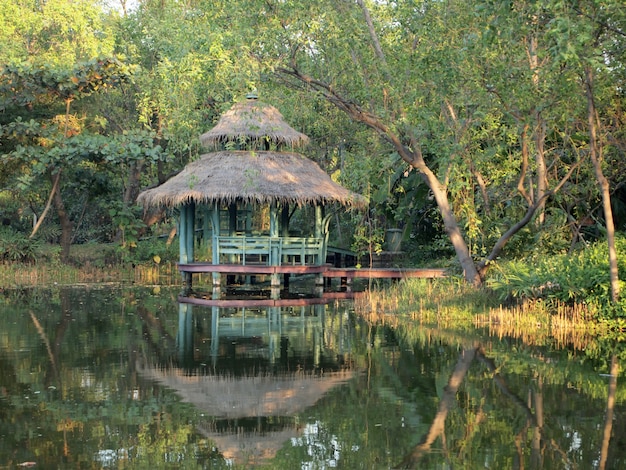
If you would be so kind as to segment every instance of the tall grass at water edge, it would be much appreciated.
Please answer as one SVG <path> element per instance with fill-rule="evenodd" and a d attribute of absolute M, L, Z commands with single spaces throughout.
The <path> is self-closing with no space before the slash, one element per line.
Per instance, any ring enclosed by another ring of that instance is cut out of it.
<path fill-rule="evenodd" d="M 469 331 L 484 329 L 492 336 L 509 336 L 518 337 L 536 344 L 548 341 L 582 346 L 587 340 L 587 336 L 600 333 L 607 327 L 595 321 L 593 313 L 584 305 L 549 304 L 541 301 L 527 301 L 511 307 L 504 307 L 498 303 L 498 298 L 488 291 L 475 288 L 457 279 L 439 279 L 435 280 L 407 279 L 388 288 L 382 289 L 371 289 L 358 296 L 355 301 L 355 311 L 370 321 L 387 324 L 394 327 L 406 324 L 421 325 L 439 328 Z"/>
<path fill-rule="evenodd" d="M 34 286 L 59 285 L 72 285 L 88 283 L 103 283 L 112 282 L 131 283 L 147 285 L 178 285 L 181 281 L 180 274 L 177 269 L 175 263 L 165 263 L 157 265 L 126 265 L 122 264 L 114 266 L 101 267 L 86 265 L 79 267 L 60 264 L 41 264 L 1 263 L 0 268 L 0 289 Z"/>

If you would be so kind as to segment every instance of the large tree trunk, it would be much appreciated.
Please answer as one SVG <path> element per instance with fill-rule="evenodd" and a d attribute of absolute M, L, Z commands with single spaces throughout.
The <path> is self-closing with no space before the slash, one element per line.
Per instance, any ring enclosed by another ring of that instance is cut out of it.
<path fill-rule="evenodd" d="M 609 256 L 610 283 L 611 289 L 611 300 L 614 304 L 619 298 L 619 282 L 617 258 L 615 243 L 615 230 L 611 204 L 610 187 L 609 183 L 602 170 L 602 160 L 601 147 L 598 140 L 597 132 L 598 128 L 597 115 L 593 91 L 593 70 L 588 66 L 585 70 L 585 86 L 587 98 L 587 104 L 588 114 L 590 158 L 591 158 L 602 197 Z"/>
<path fill-rule="evenodd" d="M 128 174 L 128 180 L 126 188 L 124 194 L 124 199 L 123 201 L 125 205 L 133 205 L 140 191 L 140 177 L 144 167 L 144 161 L 139 161 L 137 162 L 132 162 L 129 169 Z"/>
<path fill-rule="evenodd" d="M 53 201 L 54 196 L 58 189 L 59 184 L 61 175 L 61 170 L 58 170 L 57 174 L 52 179 L 53 183 L 52 188 L 45 207 L 41 215 L 37 221 L 28 239 L 32 239 L 36 234 L 43 223 L 48 213 Z"/>
<path fill-rule="evenodd" d="M 53 201 L 61 226 L 61 237 L 60 241 L 61 249 L 61 261 L 65 262 L 69 261 L 70 250 L 73 228 L 72 222 L 67 213 L 61 194 L 60 188 L 57 188 L 57 190 L 54 194 Z"/>
<path fill-rule="evenodd" d="M 534 132 L 535 146 L 535 157 L 537 185 L 537 200 L 541 202 L 538 204 L 536 220 L 538 225 L 543 225 L 545 221 L 545 210 L 546 198 L 545 196 L 548 191 L 548 185 L 547 168 L 545 160 L 545 136 L 546 132 L 545 127 L 546 125 L 540 112 L 536 110 L 535 115 L 535 124 L 536 128 Z"/>
<path fill-rule="evenodd" d="M 452 244 L 464 274 L 466 281 L 476 286 L 481 285 L 482 280 L 474 262 L 470 254 L 469 248 L 462 234 L 455 216 L 450 206 L 446 189 L 441 184 L 438 179 L 426 165 L 421 168 L 415 167 L 423 174 L 428 186 L 432 191 L 444 223 L 445 230 Z"/>
<path fill-rule="evenodd" d="M 421 173 L 428 187 L 432 191 L 443 219 L 445 230 L 450 239 L 464 274 L 466 281 L 478 287 L 483 283 L 454 214 L 450 206 L 446 187 L 440 181 L 424 160 L 419 143 L 412 135 L 410 139 L 410 147 L 404 144 L 400 136 L 396 134 L 377 116 L 363 109 L 356 103 L 341 96 L 328 84 L 303 74 L 293 65 L 289 68 L 279 68 L 279 73 L 296 79 L 307 87 L 321 93 L 325 99 L 349 115 L 354 121 L 363 123 L 377 132 L 380 136 L 391 144 L 405 162 L 409 164 Z"/>
<path fill-rule="evenodd" d="M 545 207 L 546 199 L 544 196 L 548 190 L 547 166 L 545 160 L 545 148 L 546 124 L 539 109 L 535 108 L 533 114 L 535 122 L 535 128 L 533 131 L 535 146 L 535 158 L 537 178 L 536 183 L 536 198 L 539 202 L 536 212 L 537 216 L 536 220 L 539 225 L 545 223 Z M 535 30 L 527 38 L 527 53 L 530 67 L 532 74 L 532 81 L 537 91 L 540 89 L 540 65 L 537 52 L 538 48 L 538 40 Z M 538 17 L 533 15 L 532 24 L 536 26 L 538 22 Z"/>

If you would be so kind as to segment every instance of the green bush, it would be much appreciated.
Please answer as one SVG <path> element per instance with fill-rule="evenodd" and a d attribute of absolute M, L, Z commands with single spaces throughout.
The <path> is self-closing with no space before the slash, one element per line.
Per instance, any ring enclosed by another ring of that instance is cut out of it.
<path fill-rule="evenodd" d="M 610 306 L 610 282 L 608 256 L 608 249 L 606 241 L 598 241 L 573 254 L 552 256 L 531 260 L 520 260 L 494 265 L 487 282 L 488 286 L 496 292 L 503 301 L 509 300 L 542 299 L 555 303 L 574 304 L 588 304 L 604 311 L 608 308 L 614 312 L 624 311 L 626 305 Z M 617 236 L 616 247 L 618 254 L 618 266 L 620 273 L 626 272 L 626 236 Z M 622 288 L 624 282 L 619 280 Z"/>
<path fill-rule="evenodd" d="M 157 264 L 164 262 L 176 262 L 178 259 L 179 251 L 179 244 L 177 243 L 166 244 L 166 240 L 162 238 L 151 238 L 149 239 L 141 240 L 133 251 L 132 256 L 135 261 L 139 263 L 148 262 L 157 262 Z"/>
<path fill-rule="evenodd" d="M 40 240 L 36 239 L 30 239 L 23 233 L 14 231 L 13 229 L 7 227 L 0 229 L 0 260 L 14 262 L 35 262 L 42 254 L 42 244 Z"/>

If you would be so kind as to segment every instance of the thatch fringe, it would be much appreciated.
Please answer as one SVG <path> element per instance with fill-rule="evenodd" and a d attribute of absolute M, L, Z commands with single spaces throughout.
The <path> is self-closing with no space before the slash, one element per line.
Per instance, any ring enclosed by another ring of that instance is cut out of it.
<path fill-rule="evenodd" d="M 364 197 L 345 188 L 335 182 L 313 161 L 299 154 L 291 152 L 249 151 L 222 151 L 203 155 L 197 160 L 187 165 L 181 172 L 158 187 L 144 191 L 138 196 L 138 203 L 147 206 L 174 207 L 193 201 L 198 204 L 209 204 L 214 203 L 229 204 L 236 201 L 261 205 L 273 202 L 301 205 L 337 203 L 348 207 L 363 208 L 368 204 Z"/>

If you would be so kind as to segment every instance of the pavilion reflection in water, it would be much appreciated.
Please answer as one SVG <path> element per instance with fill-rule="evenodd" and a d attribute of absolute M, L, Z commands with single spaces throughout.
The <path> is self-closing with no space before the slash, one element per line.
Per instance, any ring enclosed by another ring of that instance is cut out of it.
<path fill-rule="evenodd" d="M 332 389 L 345 383 L 355 374 L 351 363 L 350 322 L 343 302 L 317 299 L 287 299 L 269 306 L 258 300 L 248 300 L 250 306 L 217 306 L 203 307 L 183 302 L 179 303 L 179 322 L 177 338 L 177 361 L 160 364 L 138 364 L 137 368 L 141 375 L 175 391 L 183 401 L 194 404 L 203 418 L 197 430 L 215 443 L 218 452 L 230 461 L 252 463 L 271 458 L 288 441 L 301 435 L 304 424 L 298 417 Z"/>

